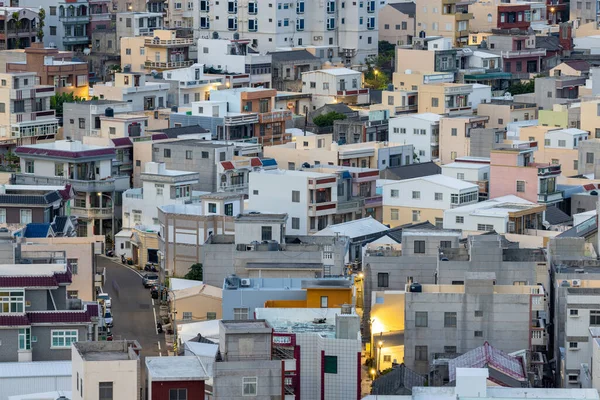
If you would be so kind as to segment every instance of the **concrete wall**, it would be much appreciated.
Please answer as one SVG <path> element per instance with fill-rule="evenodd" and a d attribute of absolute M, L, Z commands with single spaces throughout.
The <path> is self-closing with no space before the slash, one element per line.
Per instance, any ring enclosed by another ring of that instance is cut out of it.
<path fill-rule="evenodd" d="M 303 290 L 278 289 L 268 288 L 268 290 L 223 290 L 222 317 L 225 320 L 234 320 L 233 308 L 248 308 L 249 318 L 254 320 L 254 312 L 256 308 L 263 308 L 268 300 L 306 300 L 306 292 Z"/>
<path fill-rule="evenodd" d="M 224 398 L 234 400 L 238 399 L 242 400 L 248 397 L 243 395 L 243 377 L 257 377 L 257 396 L 252 398 L 264 400 L 271 399 L 282 399 L 283 386 L 282 386 L 283 376 L 282 360 L 262 360 L 257 361 L 219 362 L 213 364 L 213 394 L 215 398 Z"/>
<path fill-rule="evenodd" d="M 571 215 L 583 212 L 589 211 L 596 210 L 596 206 L 598 201 L 598 196 L 594 196 L 587 194 L 581 193 L 571 195 Z"/>

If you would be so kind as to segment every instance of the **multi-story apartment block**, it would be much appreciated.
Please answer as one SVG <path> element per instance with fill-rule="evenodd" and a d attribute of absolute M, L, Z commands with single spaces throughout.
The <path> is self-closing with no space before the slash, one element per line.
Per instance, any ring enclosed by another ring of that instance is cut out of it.
<path fill-rule="evenodd" d="M 52 143 L 22 146 L 17 148 L 15 152 L 20 158 L 21 172 L 14 174 L 13 180 L 16 184 L 35 185 L 58 185 L 71 184 L 76 193 L 74 205 L 71 209 L 71 215 L 79 217 L 78 232 L 80 236 L 90 236 L 94 234 L 116 233 L 114 209 L 118 200 L 117 193 L 129 189 L 130 176 L 113 176 L 112 171 L 112 161 L 115 156 L 115 149 L 111 148 L 85 145 L 80 142 L 67 140 Z"/>
<path fill-rule="evenodd" d="M 333 222 L 334 217 L 337 213 L 338 197 L 338 190 L 337 177 L 335 173 L 326 173 L 307 171 L 274 170 L 272 171 L 250 172 L 249 199 L 248 210 L 281 213 L 286 212 L 288 216 L 287 232 L 302 235 L 316 232 L 323 229 Z"/>
<path fill-rule="evenodd" d="M 442 175 L 449 176 L 475 184 L 479 187 L 479 200 L 487 200 L 489 193 L 489 181 L 490 163 L 488 158 L 476 157 L 463 157 L 457 159 L 451 163 L 443 165 L 441 171 Z"/>
<path fill-rule="evenodd" d="M 0 272 L 0 287 L 4 294 L 1 301 L 0 316 L 0 335 L 3 345 L 0 351 L 0 362 L 21 362 L 63 360 L 71 360 L 71 346 L 74 342 L 97 340 L 95 335 L 99 317 L 99 308 L 97 303 L 84 303 L 68 299 L 67 290 L 72 278 L 72 272 L 65 261 L 52 260 L 39 264 L 29 264 L 26 269 L 20 264 L 2 265 Z"/>
<path fill-rule="evenodd" d="M 472 144 L 472 131 L 480 128 L 484 128 L 489 120 L 488 116 L 463 115 L 461 116 L 447 116 L 440 118 L 439 141 L 440 157 L 442 164 L 450 163 L 458 158 L 468 156 L 475 156 L 476 152 Z"/>
<path fill-rule="evenodd" d="M 361 72 L 345 68 L 333 68 L 321 70 L 309 71 L 302 74 L 302 92 L 312 94 L 312 100 L 313 110 L 330 103 L 360 104 L 368 104 L 370 100 L 369 89 L 362 87 L 363 79 Z"/>
<path fill-rule="evenodd" d="M 473 15 L 474 19 L 470 21 L 470 29 L 474 32 L 491 32 L 495 29 L 511 29 L 515 28 L 519 29 L 526 30 L 530 27 L 532 14 L 531 6 L 529 4 L 490 2 L 479 0 L 469 5 L 469 10 Z"/>
<path fill-rule="evenodd" d="M 490 128 L 504 129 L 508 123 L 513 122 L 533 120 L 537 120 L 538 106 L 534 103 L 524 103 L 511 100 L 504 100 L 494 99 L 488 103 L 480 104 L 477 111 L 478 115 L 489 117 L 485 127 Z"/>
<path fill-rule="evenodd" d="M 499 53 L 502 57 L 503 71 L 511 73 L 513 79 L 529 79 L 542 71 L 542 58 L 546 56 L 546 48 L 536 48 L 536 39 L 534 34 L 523 31 L 518 34 L 511 30 L 497 30 L 494 34 L 488 36 L 488 48 Z"/>
<path fill-rule="evenodd" d="M 68 140 L 84 141 L 85 137 L 102 137 L 102 118 L 106 116 L 108 109 L 108 114 L 118 115 L 124 113 L 129 113 L 133 111 L 131 102 L 104 100 L 95 99 L 64 104 L 63 109 L 64 120 L 63 127 L 63 136 Z M 117 135 L 109 130 L 109 134 Z"/>
<path fill-rule="evenodd" d="M 417 20 L 416 34 L 418 37 L 435 36 L 442 36 L 446 38 L 450 38 L 454 46 L 462 46 L 467 44 L 470 30 L 469 24 L 474 15 L 468 12 L 468 5 L 460 3 L 454 0 L 428 0 L 417 5 L 416 10 L 416 22 Z"/>
<path fill-rule="evenodd" d="M 134 12 L 121 12 L 117 14 L 116 23 L 116 27 L 119 38 L 123 37 L 152 36 L 155 30 L 162 30 L 164 20 L 162 12 Z"/>
<path fill-rule="evenodd" d="M 418 100 L 418 109 L 419 113 L 430 113 L 450 115 L 472 114 L 473 110 L 472 102 L 470 98 L 473 91 L 473 85 L 469 84 L 443 83 L 422 85 L 419 89 Z"/>
<path fill-rule="evenodd" d="M 54 86 L 56 93 L 73 93 L 75 96 L 87 99 L 89 94 L 88 79 L 88 64 L 84 62 L 72 60 L 73 53 L 60 52 L 54 48 L 45 48 L 43 43 L 37 42 L 32 44 L 29 48 L 25 49 L 25 61 L 7 63 L 6 68 L 6 72 L 28 72 L 35 73 L 39 79 L 40 84 Z"/>
<path fill-rule="evenodd" d="M 169 87 L 169 83 L 147 82 L 145 74 L 125 72 L 127 73 L 117 73 L 113 82 L 107 82 L 103 84 L 98 84 L 94 86 L 94 95 L 99 97 L 100 100 L 124 101 L 132 103 L 132 107 L 133 111 L 149 110 L 154 110 L 168 106 L 167 100 Z"/>
<path fill-rule="evenodd" d="M 393 227 L 428 221 L 437 226 L 442 227 L 444 211 L 451 208 L 476 203 L 479 197 L 477 185 L 458 179 L 442 175 L 433 175 L 422 177 L 397 181 L 386 180 L 383 185 L 383 223 Z"/>
<path fill-rule="evenodd" d="M 62 39 L 63 46 L 68 50 L 82 52 L 84 48 L 88 47 L 91 35 L 90 28 L 90 18 L 89 9 L 90 5 L 88 0 L 70 0 L 59 4 L 58 12 L 59 14 L 59 22 L 63 23 L 65 35 Z"/>
<path fill-rule="evenodd" d="M 499 234 L 526 234 L 529 229 L 535 230 L 542 227 L 543 216 L 546 206 L 528 201 L 513 195 L 508 195 L 461 207 L 450 209 L 444 211 L 444 229 L 459 229 L 465 232 L 489 232 L 493 231 Z"/>
<path fill-rule="evenodd" d="M 374 0 L 370 0 L 355 4 L 333 0 L 318 4 L 301 1 L 297 3 L 274 3 L 270 6 L 260 6 L 257 0 L 243 6 L 234 0 L 214 4 L 207 0 L 200 0 L 199 9 L 194 12 L 194 29 L 198 37 L 215 33 L 219 37 L 238 39 L 242 36 L 247 39 L 251 39 L 255 48 L 262 53 L 283 48 L 308 48 L 320 59 L 340 60 L 347 65 L 363 63 L 366 58 L 377 55 L 377 44 L 378 34 L 377 15 L 380 5 Z"/>
<path fill-rule="evenodd" d="M 510 194 L 518 196 L 530 201 L 545 204 L 551 204 L 559 202 L 563 199 L 563 191 L 557 189 L 556 180 L 561 173 L 561 164 L 539 163 L 534 162 L 534 153 L 537 148 L 537 142 L 522 143 L 502 145 L 491 151 L 490 164 L 490 199 Z"/>
<path fill-rule="evenodd" d="M 539 109 L 549 110 L 553 109 L 553 104 L 564 104 L 577 101 L 581 93 L 585 88 L 587 78 L 583 76 L 565 76 L 555 76 L 536 78 L 535 83 L 534 101 L 536 102 Z"/>
<path fill-rule="evenodd" d="M 403 2 L 401 3 L 387 4 L 380 9 L 378 22 L 379 28 L 379 40 L 398 45 L 412 45 L 413 39 L 416 33 L 415 26 L 415 20 L 416 6 L 414 2 Z"/>
<path fill-rule="evenodd" d="M 251 45 L 251 41 L 247 39 L 237 39 L 237 40 L 213 38 L 200 38 L 197 43 L 199 53 L 202 55 L 200 59 L 207 68 L 212 68 L 223 73 L 233 75 L 231 81 L 240 83 L 244 76 L 249 78 L 248 86 L 253 87 L 261 86 L 265 88 L 271 87 L 271 66 L 272 56 L 269 54 L 259 54 L 255 53 Z M 300 74 L 299 70 L 294 73 Z"/>
<path fill-rule="evenodd" d="M 178 68 L 183 68 L 191 66 L 194 62 L 189 59 L 189 48 L 193 43 L 193 39 L 189 38 L 177 38 L 175 30 L 163 30 L 155 29 L 152 33 L 152 37 L 145 36 L 133 37 L 121 37 L 120 41 L 121 63 L 122 66 L 129 66 L 131 72 L 145 72 L 156 71 L 161 72 Z"/>
<path fill-rule="evenodd" d="M 0 7 L 0 49 L 5 50 L 25 48 L 28 47 L 37 40 L 37 25 L 39 22 L 39 15 L 37 9 L 33 8 L 25 8 L 21 7 Z M 18 15 L 18 18 L 13 18 Z"/>
<path fill-rule="evenodd" d="M 54 139 L 58 129 L 58 120 L 55 115 L 55 111 L 50 108 L 50 98 L 56 93 L 53 86 L 39 84 L 35 73 L 24 72 L 26 73 L 10 73 L 0 74 L 0 140 L 10 145 L 32 144 L 41 141 Z"/>
<path fill-rule="evenodd" d="M 404 364 L 420 373 L 429 373 L 430 363 L 436 359 L 436 354 L 449 354 L 464 353 L 480 346 L 486 342 L 493 343 L 496 348 L 508 352 L 526 349 L 531 350 L 546 350 L 546 341 L 544 316 L 548 309 L 544 287 L 535 284 L 522 286 L 495 284 L 496 274 L 487 272 L 474 272 L 466 274 L 464 283 L 448 285 L 407 284 L 405 303 L 405 341 Z M 498 329 L 498 324 L 503 324 L 504 329 Z M 508 325 L 502 321 L 512 321 Z"/>
<path fill-rule="evenodd" d="M 574 1 L 569 3 L 569 17 L 571 21 L 577 21 L 577 25 L 575 27 L 593 22 L 597 22 L 597 6 L 594 2 L 590 1 Z"/>
<path fill-rule="evenodd" d="M 224 81 L 224 77 L 210 75 L 204 74 L 204 65 L 200 64 L 192 64 L 191 66 L 184 68 L 171 69 L 163 72 L 162 79 L 150 78 L 150 82 L 159 82 L 164 83 L 166 80 L 171 86 L 169 90 L 168 98 L 167 102 L 178 107 L 190 107 L 193 102 L 209 100 L 210 94 L 210 90 L 222 85 Z"/>
<path fill-rule="evenodd" d="M 389 119 L 389 141 L 395 143 L 411 143 L 414 147 L 415 153 L 418 157 L 418 162 L 428 162 L 439 158 L 439 125 L 440 115 L 431 113 L 423 113 L 421 114 L 408 115 Z"/>
<path fill-rule="evenodd" d="M 58 9 L 58 5 L 55 1 L 49 0 L 18 0 L 18 7 L 25 7 L 36 13 L 37 13 L 40 7 L 45 10 L 45 25 L 42 29 L 44 34 L 44 42 L 47 46 L 64 50 L 63 41 L 65 34 L 65 27 L 60 19 L 60 15 Z M 11 7 L 16 7 L 17 5 L 14 1 L 10 3 Z M 35 29 L 33 33 L 30 37 L 36 36 Z M 31 42 L 37 42 L 37 37 L 36 40 L 32 40 Z M 14 27 L 13 25 L 13 32 L 15 32 Z"/>
<path fill-rule="evenodd" d="M 165 29 L 182 32 L 189 32 L 190 34 L 193 27 L 194 4 L 197 2 L 192 1 L 182 2 L 174 0 L 167 0 L 163 7 Z M 153 3 L 147 2 L 148 6 Z M 191 37 L 191 35 L 186 35 L 186 37 Z"/>
<path fill-rule="evenodd" d="M 271 53 L 272 63 L 272 87 L 279 91 L 302 92 L 302 73 L 320 69 L 322 65 L 322 61 L 306 50 L 294 50 L 292 51 L 279 51 Z"/>

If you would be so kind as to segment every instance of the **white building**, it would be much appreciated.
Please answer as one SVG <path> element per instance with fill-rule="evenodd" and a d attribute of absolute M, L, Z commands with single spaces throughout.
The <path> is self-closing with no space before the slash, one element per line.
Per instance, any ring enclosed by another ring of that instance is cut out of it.
<path fill-rule="evenodd" d="M 439 158 L 439 121 L 441 117 L 439 114 L 431 113 L 420 113 L 389 119 L 389 141 L 395 143 L 412 144 L 420 162 L 428 162 Z"/>
<path fill-rule="evenodd" d="M 468 232 L 494 231 L 499 234 L 514 233 L 521 231 L 528 226 L 517 226 L 517 222 L 528 222 L 532 224 L 536 221 L 522 221 L 521 218 L 526 215 L 531 215 L 536 217 L 544 212 L 546 206 L 531 202 L 513 195 L 508 195 L 481 202 L 450 209 L 444 211 L 444 221 L 443 225 L 444 229 L 458 229 Z M 533 229 L 538 226 L 529 226 Z"/>
<path fill-rule="evenodd" d="M 333 217 L 337 211 L 338 193 L 337 177 L 335 173 L 330 174 L 307 171 L 281 170 L 267 170 L 269 171 L 251 172 L 249 176 L 249 197 L 248 210 L 269 213 L 288 213 L 288 221 L 286 230 L 290 235 L 306 235 L 323 229 L 333 222 Z"/>
<path fill-rule="evenodd" d="M 60 15 L 57 2 L 53 0 L 20 0 L 18 4 L 21 7 L 28 7 L 37 9 L 42 7 L 45 11 L 45 16 L 43 32 L 44 32 L 44 44 L 48 47 L 58 48 L 60 50 L 65 50 L 63 43 L 63 39 L 65 36 L 65 27 L 62 21 L 59 19 Z M 11 3 L 3 3 L 7 5 Z"/>
<path fill-rule="evenodd" d="M 174 81 L 178 82 L 177 95 L 177 103 L 180 107 L 184 106 L 189 107 L 192 102 L 208 100 L 210 91 L 216 88 L 223 83 L 223 79 L 212 76 L 210 77 L 204 76 L 204 64 L 194 64 L 189 67 L 178 69 L 168 70 L 163 72 L 163 79 L 170 81 Z"/>
<path fill-rule="evenodd" d="M 472 86 L 473 91 L 469 95 L 469 105 L 474 109 L 472 110 L 477 110 L 479 104 L 486 103 L 491 103 L 492 93 L 491 86 L 483 84 L 477 83 L 473 83 Z"/>
<path fill-rule="evenodd" d="M 258 86 L 269 88 L 271 84 L 271 55 L 254 53 L 251 51 L 250 40 L 213 39 L 201 37 L 198 41 L 198 48 L 199 58 L 207 67 L 211 67 L 229 74 L 247 74 L 251 77 L 249 84 L 251 87 Z"/>
<path fill-rule="evenodd" d="M 198 10 L 194 12 L 194 30 L 198 37 L 212 37 L 214 31 L 219 37 L 238 39 L 251 39 L 253 46 L 261 52 L 302 48 L 310 51 L 321 59 L 340 60 L 348 65 L 364 63 L 366 58 L 378 55 L 378 30 L 377 15 L 381 3 L 374 0 L 363 1 L 362 3 L 331 0 L 316 3 L 303 0 L 293 3 L 260 3 L 256 0 L 250 1 L 243 5 L 234 0 L 217 2 L 206 0 L 198 0 Z M 199 47 L 197 56 L 203 57 Z"/>
<path fill-rule="evenodd" d="M 141 387 L 140 376 L 140 364 L 139 353 L 142 347 L 135 341 L 120 340 L 120 341 L 77 342 L 72 345 L 72 400 L 82 400 L 112 398 L 132 399 L 137 398 Z"/>
<path fill-rule="evenodd" d="M 36 392 L 55 391 L 70 391 L 71 387 L 71 361 L 37 361 L 33 362 L 4 362 L 0 363 L 0 399 L 8 399 L 13 396 L 25 395 Z"/>
<path fill-rule="evenodd" d="M 561 149 L 578 149 L 580 142 L 588 139 L 589 135 L 587 131 L 575 128 L 568 128 L 564 129 L 551 130 L 546 133 L 544 137 L 544 148 Z"/>
<path fill-rule="evenodd" d="M 138 73 L 116 73 L 114 81 L 95 85 L 93 89 L 93 95 L 101 99 L 131 102 L 133 111 L 148 110 L 152 110 L 170 106 L 167 103 L 169 83 L 147 82 L 144 74 Z"/>
<path fill-rule="evenodd" d="M 163 18 L 163 13 L 143 12 L 125 12 L 117 14 L 117 29 L 120 37 L 128 37 L 149 36 L 153 34 L 154 30 L 162 30 L 164 21 Z"/>
<path fill-rule="evenodd" d="M 458 158 L 453 162 L 448 164 L 442 165 L 442 175 L 474 183 L 489 180 L 490 164 L 489 158 L 469 157 L 461 157 L 463 158 Z"/>
<path fill-rule="evenodd" d="M 334 103 L 357 104 L 368 104 L 370 100 L 369 90 L 362 87 L 363 82 L 362 72 L 344 68 L 332 68 L 305 72 L 302 75 L 302 93 L 307 93 L 312 95 L 312 100 L 313 110 L 327 104 Z"/>
<path fill-rule="evenodd" d="M 273 346 L 283 350 L 299 351 L 301 362 L 286 363 L 286 373 L 289 367 L 291 373 L 300 376 L 300 391 L 302 398 L 313 399 L 344 400 L 357 398 L 357 385 L 360 385 L 360 374 L 361 366 L 357 358 L 361 353 L 360 319 L 356 314 L 342 314 L 341 308 L 256 308 L 255 313 L 257 319 L 266 319 L 273 328 Z M 314 324 L 314 318 L 324 318 L 324 323 Z"/>

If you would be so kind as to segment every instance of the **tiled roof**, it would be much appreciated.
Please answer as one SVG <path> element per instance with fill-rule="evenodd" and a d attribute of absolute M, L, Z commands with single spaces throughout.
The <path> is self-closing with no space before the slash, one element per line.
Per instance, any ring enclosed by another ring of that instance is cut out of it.
<path fill-rule="evenodd" d="M 118 138 L 112 139 L 112 141 L 115 147 L 123 147 L 132 146 L 132 144 L 131 140 L 127 137 L 122 137 L 124 138 Z"/>
<path fill-rule="evenodd" d="M 42 323 L 84 323 L 91 322 L 91 317 L 98 317 L 98 305 L 87 304 L 83 310 L 73 311 L 75 310 L 55 311 L 45 311 L 31 312 L 27 313 L 27 317 L 31 324 Z"/>
<path fill-rule="evenodd" d="M 319 59 L 306 50 L 294 50 L 290 51 L 278 51 L 270 53 L 273 61 L 275 62 L 296 61 L 313 60 L 317 61 Z"/>
<path fill-rule="evenodd" d="M 265 166 L 277 166 L 277 163 L 275 159 L 271 158 L 263 158 L 261 161 L 262 165 Z"/>
<path fill-rule="evenodd" d="M 63 200 L 67 200 L 71 199 L 74 195 L 72 188 L 72 184 L 68 183 L 64 186 L 66 187 L 62 190 L 59 190 L 59 194 L 60 194 Z"/>
<path fill-rule="evenodd" d="M 398 3 L 388 4 L 392 7 L 398 11 L 404 14 L 414 17 L 416 10 L 416 4 L 413 2 L 400 2 L 402 3 Z"/>
<path fill-rule="evenodd" d="M 570 60 L 568 61 L 564 61 L 565 64 L 578 71 L 589 71 L 590 69 L 590 65 L 587 61 L 583 60 Z"/>
<path fill-rule="evenodd" d="M 51 225 L 48 223 L 31 223 L 26 226 L 23 236 L 27 238 L 47 238 L 51 233 Z"/>
<path fill-rule="evenodd" d="M 72 279 L 72 275 L 70 271 L 65 272 L 58 272 L 51 276 L 0 276 L 0 287 L 8 288 L 11 287 L 56 287 L 60 284 L 71 283 Z"/>
<path fill-rule="evenodd" d="M 448 370 L 449 368 L 449 377 L 451 382 L 456 380 L 456 368 L 480 368 L 491 367 L 517 380 L 526 380 L 526 375 L 522 363 L 518 358 L 509 355 L 493 347 L 487 341 L 485 344 L 449 361 Z"/>
<path fill-rule="evenodd" d="M 388 167 L 380 172 L 380 176 L 382 179 L 401 180 L 433 175 L 441 174 L 441 167 L 432 162 L 427 162 L 423 163 L 412 164 L 396 167 Z"/>
<path fill-rule="evenodd" d="M 65 228 L 66 223 L 69 218 L 68 216 L 58 216 L 54 218 L 53 225 L 53 229 L 57 232 L 63 232 Z"/>
<path fill-rule="evenodd" d="M 151 138 L 152 138 L 153 142 L 155 140 L 162 140 L 169 139 L 169 137 L 168 135 L 163 133 L 158 133 L 160 134 L 153 134 Z"/>
<path fill-rule="evenodd" d="M 251 166 L 255 167 L 262 166 L 262 163 L 260 159 L 255 157 L 251 159 Z"/>
<path fill-rule="evenodd" d="M 16 148 L 15 153 L 20 156 L 23 155 L 32 155 L 53 157 L 77 159 L 78 158 L 84 158 L 98 156 L 111 155 L 115 154 L 115 148 L 107 148 L 78 151 L 69 151 L 50 149 L 22 146 Z"/>
<path fill-rule="evenodd" d="M 222 167 L 223 165 L 224 170 L 231 170 L 235 168 L 232 162 L 228 161 L 223 161 L 225 162 L 221 162 Z"/>
<path fill-rule="evenodd" d="M 0 326 L 29 326 L 30 324 L 28 318 L 24 315 L 1 315 L 0 313 Z"/>
<path fill-rule="evenodd" d="M 572 217 L 568 215 L 558 208 L 554 206 L 550 206 L 546 208 L 544 218 L 545 222 L 547 222 L 551 225 L 567 225 L 573 221 Z"/>
<path fill-rule="evenodd" d="M 596 185 L 592 184 L 586 184 L 582 186 L 584 187 L 583 188 L 588 191 L 593 190 L 597 189 L 596 188 Z"/>
<path fill-rule="evenodd" d="M 35 206 L 35 205 L 44 206 L 55 202 L 61 199 L 61 194 L 57 191 L 52 191 L 42 195 L 12 194 L 0 194 L 0 204 L 23 204 Z"/>

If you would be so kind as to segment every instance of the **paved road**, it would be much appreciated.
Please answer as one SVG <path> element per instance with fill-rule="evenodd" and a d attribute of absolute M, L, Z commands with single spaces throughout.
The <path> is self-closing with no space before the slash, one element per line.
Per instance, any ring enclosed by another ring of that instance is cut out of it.
<path fill-rule="evenodd" d="M 143 287 L 141 277 L 134 271 L 106 257 L 98 256 L 98 271 L 106 267 L 106 279 L 104 290 L 111 296 L 114 325 L 112 331 L 115 339 L 137 340 L 142 346 L 142 357 L 166 355 L 164 339 L 164 334 L 158 334 L 156 330 L 155 315 L 158 316 L 158 305 L 154 306 L 151 298 L 149 289 Z M 142 358 L 142 369 L 146 368 Z"/>

